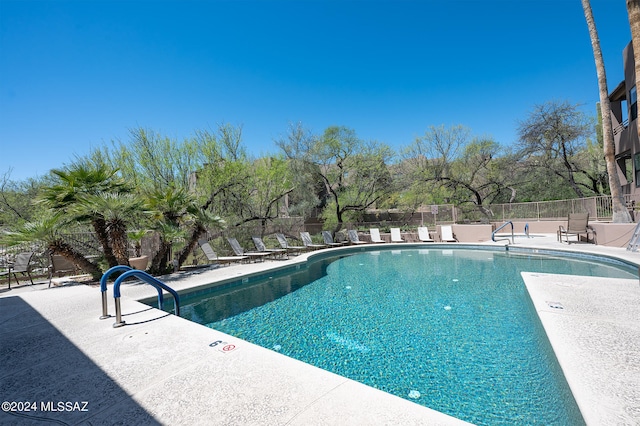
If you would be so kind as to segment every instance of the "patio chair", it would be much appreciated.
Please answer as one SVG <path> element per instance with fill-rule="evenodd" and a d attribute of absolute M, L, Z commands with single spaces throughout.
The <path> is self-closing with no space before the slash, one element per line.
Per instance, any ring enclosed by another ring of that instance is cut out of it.
<path fill-rule="evenodd" d="M 53 276 L 57 274 L 58 277 L 62 277 L 64 275 L 74 275 L 78 274 L 82 270 L 76 264 L 69 260 L 65 257 L 61 255 L 50 255 L 49 276 L 49 282 L 48 286 L 50 289 L 53 280 Z"/>
<path fill-rule="evenodd" d="M 309 233 L 310 232 L 300 232 L 300 235 L 303 242 L 304 246 L 311 250 L 324 248 L 327 246 L 323 244 L 317 244 L 313 243 L 313 242 Z"/>
<path fill-rule="evenodd" d="M 263 252 L 271 254 L 274 258 L 277 257 L 283 257 L 287 254 L 287 250 L 285 249 L 271 248 L 267 248 L 264 242 L 261 237 L 251 237 L 258 252 Z"/>
<path fill-rule="evenodd" d="M 293 246 L 289 244 L 284 234 L 280 233 L 275 233 L 276 238 L 283 249 L 287 250 L 287 253 L 298 253 L 298 254 L 307 249 L 305 246 Z"/>
<path fill-rule="evenodd" d="M 218 256 L 211 246 L 209 242 L 205 240 L 198 240 L 199 244 L 203 252 L 209 261 L 213 263 L 226 264 L 234 262 L 241 262 L 249 259 L 249 256 Z"/>
<path fill-rule="evenodd" d="M 397 243 L 400 242 L 405 242 L 401 235 L 401 231 L 400 228 L 390 228 L 391 238 L 391 242 Z"/>
<path fill-rule="evenodd" d="M 328 231 L 324 231 L 323 229 L 322 234 L 324 242 L 327 246 L 336 247 L 341 246 L 344 244 L 341 242 L 335 242 L 330 232 Z"/>
<path fill-rule="evenodd" d="M 571 243 L 568 236 L 576 236 L 577 238 L 576 242 L 580 242 L 580 236 L 585 234 L 586 242 L 593 242 L 593 232 L 588 226 L 589 214 L 587 213 L 569 213 L 567 221 L 567 225 L 566 229 L 561 224 L 559 227 L 558 234 L 558 238 L 561 243 L 563 242 L 563 235 L 568 245 Z M 589 238 L 590 234 L 592 235 L 591 239 Z"/>
<path fill-rule="evenodd" d="M 434 241 L 431 237 L 428 230 L 428 227 L 424 226 L 420 226 L 422 227 L 418 227 L 418 239 L 422 242 L 434 242 Z"/>
<path fill-rule="evenodd" d="M 442 225 L 441 228 L 441 241 L 444 242 L 457 242 L 457 240 L 453 234 L 452 227 L 451 225 Z"/>
<path fill-rule="evenodd" d="M 356 230 L 348 230 L 347 233 L 349 240 L 351 244 L 365 244 L 368 242 L 364 241 L 360 241 Z"/>
<path fill-rule="evenodd" d="M 271 253 L 263 252 L 249 252 L 245 251 L 239 243 L 236 238 L 227 238 L 230 245 L 236 256 L 248 256 L 251 260 L 255 260 L 255 261 L 259 260 L 264 261 L 264 258 L 271 255 Z"/>
<path fill-rule="evenodd" d="M 380 237 L 380 233 L 378 228 L 370 228 L 370 232 L 371 242 L 376 243 L 384 243 L 387 242 Z"/>
<path fill-rule="evenodd" d="M 15 261 L 8 265 L 8 270 L 4 272 L 0 272 L 0 276 L 4 275 L 8 275 L 8 288 L 11 289 L 11 274 L 13 274 L 17 284 L 19 284 L 19 280 L 16 274 L 21 273 L 24 277 L 25 273 L 29 278 L 32 286 L 34 284 L 32 278 L 30 274 L 31 268 L 31 261 L 34 255 L 34 252 L 22 252 L 17 255 Z"/>

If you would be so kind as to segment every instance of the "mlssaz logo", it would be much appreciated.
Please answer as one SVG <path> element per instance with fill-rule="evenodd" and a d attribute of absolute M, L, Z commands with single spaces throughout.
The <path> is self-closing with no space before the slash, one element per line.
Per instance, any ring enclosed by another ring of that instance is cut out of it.
<path fill-rule="evenodd" d="M 42 401 L 40 405 L 41 411 L 54 412 L 72 412 L 74 411 L 85 412 L 89 411 L 87 407 L 88 407 L 88 402 L 84 401 L 79 402 L 63 401 Z"/>

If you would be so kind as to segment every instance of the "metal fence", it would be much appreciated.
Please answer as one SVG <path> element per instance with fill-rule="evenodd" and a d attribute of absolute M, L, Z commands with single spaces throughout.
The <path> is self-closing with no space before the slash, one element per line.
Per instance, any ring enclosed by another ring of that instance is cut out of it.
<path fill-rule="evenodd" d="M 592 221 L 608 221 L 612 219 L 612 201 L 610 196 L 599 196 L 586 198 L 548 201 L 499 204 L 495 204 L 485 207 L 487 214 L 481 212 L 477 206 L 471 204 L 460 206 L 455 206 L 450 204 L 425 206 L 413 212 L 386 211 L 378 210 L 372 211 L 367 214 L 363 222 L 349 223 L 346 227 L 353 228 L 366 229 L 373 226 L 379 227 L 383 230 L 393 227 L 410 228 L 420 225 L 433 226 L 440 224 L 463 223 L 478 223 L 501 222 L 512 220 L 541 221 L 549 220 L 566 220 L 569 213 L 588 212 Z M 637 197 L 625 196 L 626 204 L 635 222 L 635 214 L 634 209 L 639 200 Z M 323 225 L 320 223 L 315 227 Z"/>
<path fill-rule="evenodd" d="M 563 219 L 567 217 L 569 213 L 582 212 L 587 212 L 594 220 L 598 220 L 611 217 L 611 208 L 606 206 L 598 196 L 594 198 L 540 202 L 503 204 L 492 206 L 492 210 L 495 214 L 495 219 L 500 221 L 516 219 L 539 220 L 554 220 Z"/>
<path fill-rule="evenodd" d="M 612 216 L 612 200 L 610 196 L 598 196 L 586 198 L 550 201 L 521 203 L 501 204 L 491 206 L 491 210 L 495 215 L 495 219 L 500 221 L 516 219 L 539 220 L 559 220 L 566 219 L 569 213 L 584 212 L 589 213 L 590 219 L 598 221 L 604 221 L 611 220 Z M 627 207 L 634 217 L 634 208 L 637 202 L 637 198 L 630 196 L 626 196 L 625 199 Z"/>
<path fill-rule="evenodd" d="M 36 241 L 28 243 L 24 243 L 12 246 L 0 245 L 0 269 L 6 269 L 7 265 L 13 262 L 18 254 L 24 252 L 33 252 L 34 254 L 31 262 L 33 274 L 37 276 L 48 274 L 50 263 L 50 256 L 48 248 L 44 242 Z M 71 231 L 63 234 L 62 236 L 65 242 L 69 244 L 75 249 L 86 256 L 99 256 L 101 253 L 100 245 L 94 233 L 83 230 L 81 231 Z"/>
<path fill-rule="evenodd" d="M 611 196 L 601 196 L 578 199 L 504 204 L 495 204 L 487 207 L 489 214 L 484 214 L 474 205 L 456 206 L 451 204 L 424 206 L 418 210 L 409 212 L 394 210 L 372 210 L 366 213 L 362 222 L 352 222 L 343 224 L 349 229 L 366 230 L 371 227 L 378 227 L 387 232 L 389 227 L 408 229 L 421 225 L 434 226 L 441 224 L 502 222 L 509 220 L 525 220 L 530 221 L 565 220 L 571 212 L 588 212 L 593 221 L 606 221 L 612 218 Z M 306 220 L 300 216 L 271 220 L 264 225 L 257 223 L 251 223 L 225 230 L 214 230 L 202 237 L 218 242 L 218 249 L 222 252 L 227 251 L 226 237 L 234 237 L 249 244 L 253 235 L 271 235 L 278 231 L 296 239 L 301 231 L 308 231 L 313 234 L 319 234 L 321 230 L 331 227 L 319 220 Z M 49 257 L 46 246 L 42 243 L 35 242 L 11 247 L 0 246 L 0 269 L 6 266 L 20 252 L 31 251 L 35 253 L 35 268 L 44 271 L 49 267 Z M 64 239 L 77 250 L 87 256 L 100 256 L 101 248 L 93 232 L 83 230 L 64 233 Z M 159 247 L 158 235 L 150 234 L 142 240 L 142 255 L 153 256 Z M 639 199 L 627 196 L 626 201 L 634 219 L 633 210 Z"/>

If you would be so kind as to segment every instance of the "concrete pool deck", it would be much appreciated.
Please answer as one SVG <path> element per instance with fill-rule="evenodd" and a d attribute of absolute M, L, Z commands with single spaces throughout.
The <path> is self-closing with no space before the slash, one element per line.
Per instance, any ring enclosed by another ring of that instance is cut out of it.
<path fill-rule="evenodd" d="M 100 288 L 81 284 L 47 289 L 46 283 L 0 290 L 0 397 L 22 411 L 0 412 L 0 424 L 40 424 L 47 420 L 72 424 L 185 424 L 248 425 L 421 424 L 456 425 L 464 422 L 372 388 L 142 304 L 136 300 L 154 296 L 152 287 L 129 283 L 122 288 L 122 305 L 126 327 L 112 328 L 115 318 L 101 319 Z M 640 414 L 640 286 L 638 280 L 592 278 L 523 272 L 525 283 L 587 424 L 600 425 L 636 424 Z M 196 270 L 167 277 L 163 279 L 177 291 L 305 260 L 306 255 L 288 260 Z M 555 234 L 515 243 L 520 247 L 584 252 L 620 258 L 638 264 L 640 255 L 623 249 L 581 244 L 559 244 Z M 109 289 L 109 314 L 114 314 L 113 297 Z"/>

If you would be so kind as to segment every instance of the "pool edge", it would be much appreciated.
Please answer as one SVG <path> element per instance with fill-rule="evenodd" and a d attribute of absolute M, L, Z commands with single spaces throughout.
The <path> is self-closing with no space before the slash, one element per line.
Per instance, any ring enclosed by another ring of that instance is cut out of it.
<path fill-rule="evenodd" d="M 604 278 L 524 272 L 522 276 L 533 305 L 584 419 L 587 424 L 606 425 L 633 424 L 640 409 L 640 392 L 637 386 L 640 381 L 640 366 L 630 360 L 640 359 L 640 331 L 632 321 L 640 316 L 640 287 L 636 279 Z"/>

